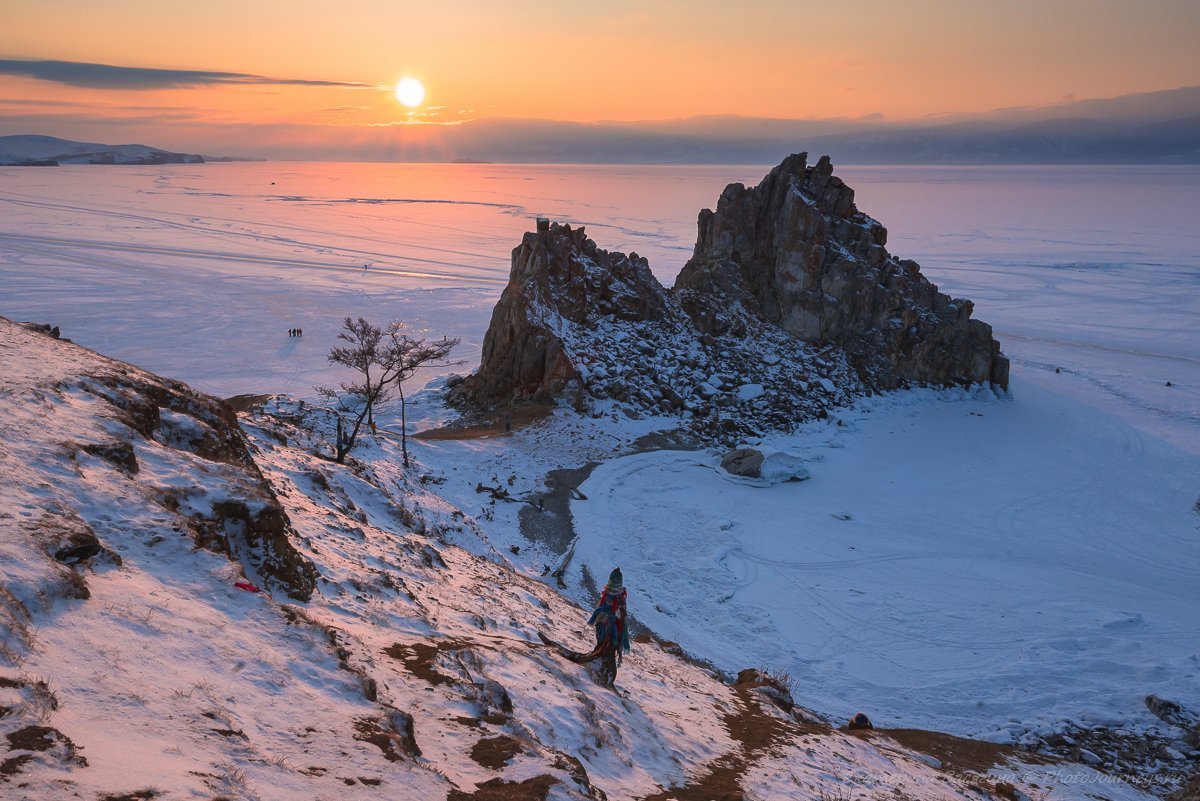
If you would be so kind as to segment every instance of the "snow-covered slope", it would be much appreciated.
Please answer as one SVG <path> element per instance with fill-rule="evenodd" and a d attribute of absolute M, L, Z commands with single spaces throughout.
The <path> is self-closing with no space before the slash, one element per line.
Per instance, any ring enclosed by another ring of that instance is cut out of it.
<path fill-rule="evenodd" d="M 7 798 L 313 798 L 494 799 L 788 797 L 920 798 L 1141 798 L 1127 785 L 1104 784 L 1087 768 L 1025 764 L 1019 751 L 924 733 L 839 733 L 790 706 L 774 682 L 752 673 L 732 687 L 652 638 L 642 638 L 622 669 L 616 692 L 595 685 L 588 672 L 537 645 L 537 629 L 578 647 L 587 642 L 585 612 L 536 580 L 447 543 L 465 515 L 419 481 L 423 468 L 402 471 L 387 437 L 364 448 L 362 460 L 342 467 L 313 456 L 320 416 L 294 402 L 277 399 L 243 420 L 257 466 L 221 457 L 210 445 L 235 432 L 212 399 L 0 318 L 0 351 L 5 367 L 0 388 L 0 615 L 4 624 L 0 682 L 0 796 Z M 282 529 L 297 551 L 283 560 L 300 576 L 309 561 L 320 576 L 308 602 L 287 597 L 298 587 L 260 576 L 273 551 L 256 518 L 225 515 L 230 503 L 265 506 L 263 475 L 286 515 Z M 155 409 L 159 425 L 130 426 L 129 408 Z M 271 590 L 259 593 L 237 587 L 248 580 Z M 96 551 L 65 551 L 67 544 L 96 545 Z"/>
<path fill-rule="evenodd" d="M 31 161 L 56 161 L 61 164 L 133 164 L 142 165 L 176 163 L 201 163 L 205 159 L 200 155 L 176 153 L 140 144 L 110 145 L 106 144 L 79 142 L 41 135 L 12 135 L 0 137 L 0 165 L 17 165 Z"/>

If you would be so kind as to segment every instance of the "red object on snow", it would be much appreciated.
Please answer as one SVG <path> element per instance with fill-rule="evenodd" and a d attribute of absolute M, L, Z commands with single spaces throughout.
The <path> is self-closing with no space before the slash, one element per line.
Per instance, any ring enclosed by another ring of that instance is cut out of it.
<path fill-rule="evenodd" d="M 245 581 L 239 581 L 234 584 L 235 587 L 248 592 L 256 593 L 261 592 L 261 589 L 253 584 Z"/>

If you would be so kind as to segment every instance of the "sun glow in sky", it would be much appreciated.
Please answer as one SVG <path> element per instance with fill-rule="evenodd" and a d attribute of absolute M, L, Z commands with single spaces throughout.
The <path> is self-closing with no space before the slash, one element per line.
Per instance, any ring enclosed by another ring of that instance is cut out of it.
<path fill-rule="evenodd" d="M 426 91 L 422 83 L 415 78 L 405 77 L 398 82 L 395 88 L 395 94 L 398 101 L 404 106 L 410 108 L 419 107 L 425 99 Z"/>
<path fill-rule="evenodd" d="M 8 0 L 0 33 L 0 134 L 36 132 L 92 141 L 144 141 L 171 148 L 294 154 L 372 142 L 372 158 L 390 158 L 390 147 L 436 154 L 453 126 L 502 126 L 517 121 L 550 120 L 583 125 L 603 121 L 667 121 L 719 115 L 780 119 L 922 120 L 938 115 L 1047 104 L 1200 84 L 1200 4 L 1194 0 L 969 0 L 864 0 L 849 5 L 801 0 L 757 0 L 732 6 L 723 0 L 614 0 L 610 3 L 465 0 L 455 3 L 287 0 L 224 0 L 164 5 L 143 0 Z M 421 75 L 437 82 L 437 103 L 429 103 L 416 80 L 401 92 L 396 75 Z"/>

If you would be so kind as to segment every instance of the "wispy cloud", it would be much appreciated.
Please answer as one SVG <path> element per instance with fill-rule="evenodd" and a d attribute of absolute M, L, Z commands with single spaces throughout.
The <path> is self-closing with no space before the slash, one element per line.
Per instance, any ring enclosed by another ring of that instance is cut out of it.
<path fill-rule="evenodd" d="M 90 101 L 76 101 L 36 98 L 20 98 L 0 97 L 0 108 L 9 107 L 45 109 L 50 108 L 72 108 L 115 113 L 130 112 L 192 111 L 191 107 L 181 106 L 167 106 L 159 104 L 148 105 L 98 102 Z"/>
<path fill-rule="evenodd" d="M 376 88 L 373 84 L 353 82 L 267 77 L 260 75 L 231 72 L 145 68 L 56 60 L 0 60 L 0 74 L 15 75 L 77 87 L 108 89 L 143 90 L 182 88 L 216 85 L 278 85 L 355 88 Z"/>

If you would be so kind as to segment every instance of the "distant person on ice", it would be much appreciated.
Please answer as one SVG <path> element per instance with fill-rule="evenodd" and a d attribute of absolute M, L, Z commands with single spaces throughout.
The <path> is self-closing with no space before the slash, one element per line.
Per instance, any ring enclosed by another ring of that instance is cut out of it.
<path fill-rule="evenodd" d="M 626 622 L 627 612 L 626 607 L 627 591 L 623 586 L 623 578 L 620 568 L 616 567 L 611 573 L 607 584 L 602 592 L 599 603 L 587 622 L 595 627 L 597 647 L 581 661 L 588 661 L 592 658 L 599 658 L 601 662 L 601 678 L 605 684 L 612 686 L 615 681 L 618 666 L 623 660 L 623 654 L 630 650 Z"/>

